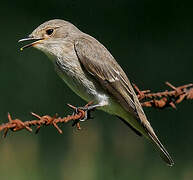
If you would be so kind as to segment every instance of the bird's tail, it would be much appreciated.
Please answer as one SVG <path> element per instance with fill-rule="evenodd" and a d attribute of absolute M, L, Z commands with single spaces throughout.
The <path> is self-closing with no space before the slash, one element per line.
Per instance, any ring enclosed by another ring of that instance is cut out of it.
<path fill-rule="evenodd" d="M 142 136 L 142 135 L 144 136 L 151 141 L 156 150 L 159 152 L 161 158 L 170 166 L 174 165 L 174 163 L 171 157 L 165 148 L 159 140 L 150 124 L 148 122 L 145 126 L 144 124 L 140 129 L 137 129 L 129 123 L 129 122 L 122 118 L 118 116 L 116 116 L 120 119 L 134 131 L 137 135 Z"/>
<path fill-rule="evenodd" d="M 153 143 L 157 151 L 158 150 L 160 154 L 160 156 L 169 166 L 173 166 L 174 165 L 174 161 L 172 159 L 170 155 L 162 144 L 159 140 L 155 133 L 151 131 L 148 131 L 149 138 Z"/>

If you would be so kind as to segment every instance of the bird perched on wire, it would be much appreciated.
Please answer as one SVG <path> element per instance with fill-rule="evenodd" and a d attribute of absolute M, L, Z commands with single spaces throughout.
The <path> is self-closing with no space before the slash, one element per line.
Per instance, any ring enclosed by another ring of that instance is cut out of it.
<path fill-rule="evenodd" d="M 159 140 L 147 119 L 133 88 L 128 78 L 120 66 L 111 54 L 101 43 L 91 36 L 81 31 L 71 23 L 63 20 L 55 19 L 46 22 L 37 27 L 27 38 L 19 40 L 19 42 L 24 41 L 32 40 L 35 41 L 22 47 L 21 50 L 30 47 L 34 47 L 42 51 L 49 56 L 53 63 L 58 74 L 64 81 L 75 93 L 88 102 L 93 101 L 93 104 L 84 110 L 89 111 L 96 108 L 118 117 L 124 122 L 137 134 L 145 137 L 151 141 L 159 151 L 162 158 L 167 164 L 171 166 L 174 164 L 172 159 L 169 154 Z"/>

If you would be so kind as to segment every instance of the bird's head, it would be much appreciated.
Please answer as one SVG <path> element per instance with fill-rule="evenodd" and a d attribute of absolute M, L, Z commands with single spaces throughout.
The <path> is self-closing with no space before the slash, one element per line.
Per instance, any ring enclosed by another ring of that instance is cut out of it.
<path fill-rule="evenodd" d="M 63 43 L 67 42 L 68 41 L 73 41 L 73 40 L 81 31 L 72 24 L 66 21 L 58 19 L 54 19 L 46 22 L 40 25 L 26 38 L 19 40 L 19 42 L 28 41 L 33 41 L 33 42 L 26 45 L 21 48 L 21 50 L 22 50 L 29 47 L 34 47 L 43 51 L 46 53 L 50 54 L 54 54 L 54 52 L 59 50 Z"/>

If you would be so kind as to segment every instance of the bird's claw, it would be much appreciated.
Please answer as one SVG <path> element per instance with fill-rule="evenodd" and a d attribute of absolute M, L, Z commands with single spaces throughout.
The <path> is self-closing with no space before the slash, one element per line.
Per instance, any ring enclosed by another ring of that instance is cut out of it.
<path fill-rule="evenodd" d="M 85 121 L 89 119 L 93 119 L 93 117 L 91 117 L 91 113 L 90 112 L 95 109 L 92 108 L 92 106 L 89 106 L 93 103 L 91 102 L 88 103 L 88 104 L 83 107 L 76 107 L 70 104 L 67 104 L 69 107 L 73 109 L 73 111 L 72 116 L 76 116 L 77 114 L 82 113 L 82 117 L 80 119 L 74 120 L 73 124 L 72 125 L 72 126 L 79 125 L 80 120 L 81 122 Z"/>
<path fill-rule="evenodd" d="M 91 109 L 88 108 L 90 107 L 75 107 L 73 114 L 74 115 L 78 113 L 80 109 L 81 110 L 84 111 L 84 117 L 81 119 L 78 120 L 82 122 L 87 120 L 90 119 L 91 119 L 90 113 Z"/>

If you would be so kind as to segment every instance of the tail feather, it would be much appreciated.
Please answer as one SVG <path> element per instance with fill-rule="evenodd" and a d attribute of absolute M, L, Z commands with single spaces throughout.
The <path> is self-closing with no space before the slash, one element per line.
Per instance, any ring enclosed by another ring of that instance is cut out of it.
<path fill-rule="evenodd" d="M 174 164 L 174 162 L 169 154 L 165 148 L 159 140 L 155 134 L 156 133 L 152 133 L 148 132 L 149 138 L 153 141 L 156 146 L 156 148 L 159 152 L 160 153 L 160 157 L 170 166 L 173 166 Z"/>
<path fill-rule="evenodd" d="M 174 162 L 169 154 L 165 148 L 159 140 L 154 131 L 149 122 L 147 120 L 146 124 L 144 123 L 142 124 L 141 129 L 138 129 L 136 128 L 126 120 L 120 117 L 120 116 L 116 116 L 121 120 L 133 130 L 137 135 L 142 136 L 142 135 L 151 141 L 156 150 L 159 152 L 160 156 L 164 162 L 165 161 L 169 166 L 173 166 L 174 164 Z"/>

